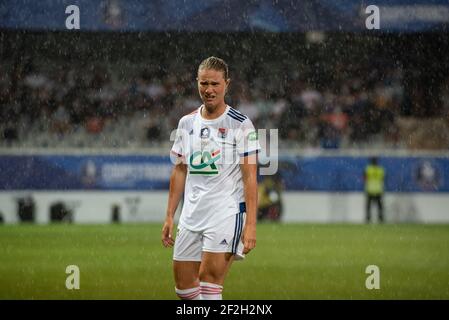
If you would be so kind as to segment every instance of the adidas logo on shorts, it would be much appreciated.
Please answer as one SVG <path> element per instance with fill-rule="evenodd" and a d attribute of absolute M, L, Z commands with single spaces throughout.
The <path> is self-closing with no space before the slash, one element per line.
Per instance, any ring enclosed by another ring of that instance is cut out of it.
<path fill-rule="evenodd" d="M 228 245 L 227 241 L 225 240 L 227 239 L 223 239 L 220 243 L 220 245 Z"/>

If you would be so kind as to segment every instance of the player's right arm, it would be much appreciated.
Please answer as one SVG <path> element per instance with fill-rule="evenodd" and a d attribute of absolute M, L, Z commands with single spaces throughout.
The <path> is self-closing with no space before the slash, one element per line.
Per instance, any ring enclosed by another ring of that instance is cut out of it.
<path fill-rule="evenodd" d="M 173 234 L 174 216 L 182 195 L 184 191 L 185 183 L 187 172 L 187 167 L 185 163 L 179 163 L 174 166 L 171 174 L 170 181 L 168 202 L 166 216 L 164 224 L 162 230 L 162 244 L 166 247 L 172 247 L 174 243 Z"/>

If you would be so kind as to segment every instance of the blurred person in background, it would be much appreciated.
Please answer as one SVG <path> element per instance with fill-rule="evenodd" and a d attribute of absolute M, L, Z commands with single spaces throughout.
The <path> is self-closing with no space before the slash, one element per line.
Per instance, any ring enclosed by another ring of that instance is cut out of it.
<path fill-rule="evenodd" d="M 371 218 L 371 206 L 373 202 L 377 204 L 378 214 L 378 220 L 381 224 L 384 220 L 383 211 L 383 201 L 384 187 L 385 171 L 383 167 L 379 165 L 377 157 L 372 157 L 369 164 L 366 166 L 364 174 L 365 189 L 366 201 L 366 222 L 370 224 Z"/>
<path fill-rule="evenodd" d="M 279 175 L 267 176 L 263 176 L 262 180 L 258 186 L 258 221 L 268 220 L 271 221 L 280 221 L 282 214 L 282 201 L 281 197 L 283 186 Z"/>

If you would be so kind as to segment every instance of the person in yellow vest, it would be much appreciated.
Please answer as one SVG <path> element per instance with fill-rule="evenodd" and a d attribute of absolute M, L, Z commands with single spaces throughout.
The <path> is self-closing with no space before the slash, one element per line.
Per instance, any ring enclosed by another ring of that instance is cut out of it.
<path fill-rule="evenodd" d="M 381 224 L 384 220 L 383 213 L 383 201 L 384 187 L 385 171 L 383 167 L 378 164 L 378 159 L 374 157 L 370 159 L 370 164 L 366 166 L 364 174 L 365 187 L 366 203 L 366 222 L 369 223 L 371 219 L 371 206 L 374 201 L 377 205 L 378 209 L 378 219 Z"/>
<path fill-rule="evenodd" d="M 258 221 L 266 220 L 277 221 L 281 220 L 282 210 L 282 202 L 281 195 L 283 187 L 282 183 L 280 179 L 277 175 L 272 176 L 264 176 L 262 180 L 258 185 L 258 213 L 257 215 Z"/>

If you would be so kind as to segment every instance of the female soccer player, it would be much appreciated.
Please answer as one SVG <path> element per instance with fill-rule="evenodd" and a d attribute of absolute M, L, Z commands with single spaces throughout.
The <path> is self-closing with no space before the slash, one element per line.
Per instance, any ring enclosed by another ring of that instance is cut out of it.
<path fill-rule="evenodd" d="M 176 162 L 170 178 L 169 195 L 166 218 L 162 230 L 162 242 L 165 247 L 174 247 L 173 264 L 177 296 L 182 299 L 221 300 L 224 281 L 232 262 L 241 259 L 256 246 L 257 177 L 257 154 L 260 149 L 256 132 L 250 119 L 225 103 L 225 95 L 229 85 L 228 66 L 221 58 L 210 57 L 201 62 L 198 69 L 198 90 L 203 103 L 199 108 L 179 121 L 176 138 L 171 151 L 172 159 Z M 175 241 L 173 237 L 174 214 L 184 191 L 184 200 Z"/>

